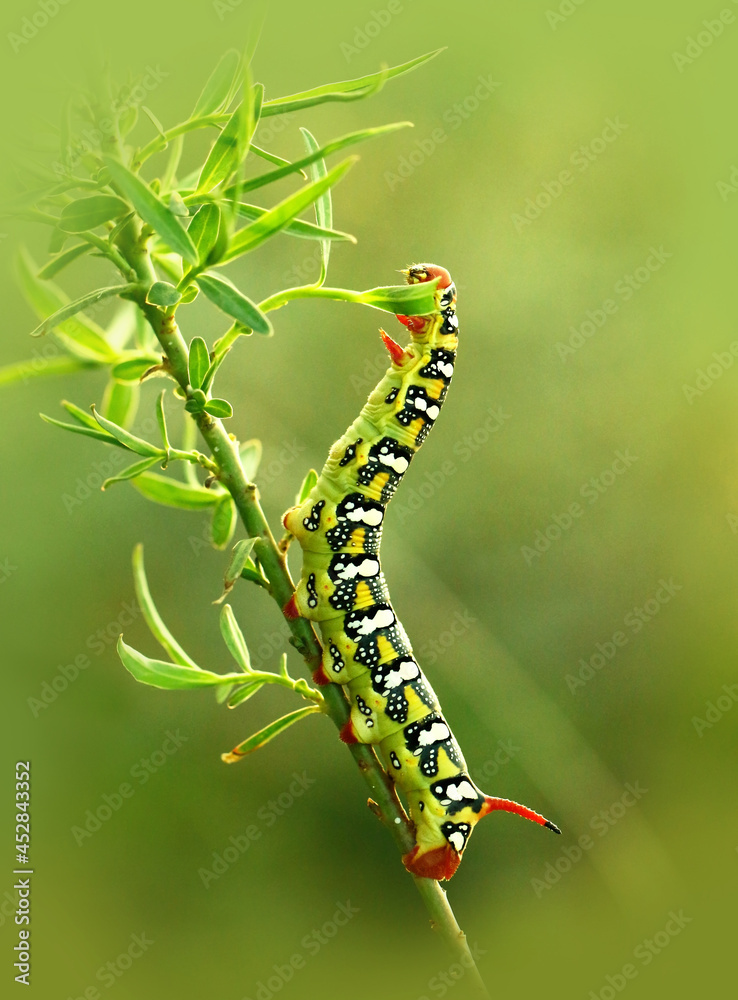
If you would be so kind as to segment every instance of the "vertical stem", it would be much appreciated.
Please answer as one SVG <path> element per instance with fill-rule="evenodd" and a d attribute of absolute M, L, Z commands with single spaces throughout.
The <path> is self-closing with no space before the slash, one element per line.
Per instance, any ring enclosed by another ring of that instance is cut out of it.
<path fill-rule="evenodd" d="M 193 416 L 219 470 L 218 479 L 232 496 L 247 534 L 257 540 L 253 551 L 269 581 L 272 594 L 281 610 L 293 596 L 295 589 L 284 553 L 280 551 L 261 508 L 256 485 L 247 481 L 236 445 L 220 420 L 203 411 Z M 376 804 L 375 813 L 390 832 L 402 854 L 408 853 L 415 844 L 414 829 L 399 799 L 393 782 L 383 769 L 372 746 L 356 743 L 348 746 Z M 431 918 L 431 925 L 446 941 L 454 956 L 468 972 L 477 996 L 489 1000 L 489 996 L 444 891 L 437 881 L 412 876 Z M 167 357 L 172 374 L 184 392 L 189 391 L 188 349 L 171 313 L 148 304 L 143 296 L 138 303 L 152 327 Z M 131 223 L 119 236 L 119 249 L 141 281 L 149 285 L 157 279 L 148 251 L 146 231 Z M 299 617 L 293 620 L 287 619 L 293 642 L 312 672 L 321 664 L 322 650 L 312 623 Z M 323 691 L 328 714 L 339 730 L 349 718 L 349 707 L 342 689 L 338 685 L 328 684 Z"/>

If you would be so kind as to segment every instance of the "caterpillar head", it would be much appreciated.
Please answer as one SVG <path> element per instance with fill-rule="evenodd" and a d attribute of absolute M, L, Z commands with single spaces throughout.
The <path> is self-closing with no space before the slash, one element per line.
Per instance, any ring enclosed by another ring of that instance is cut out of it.
<path fill-rule="evenodd" d="M 436 290 L 436 309 L 446 317 L 455 311 L 456 293 L 453 281 L 448 271 L 443 267 L 432 264 L 414 264 L 400 272 L 404 274 L 408 284 L 412 284 L 430 281 L 438 279 Z M 411 334 L 423 334 L 428 326 L 428 316 L 409 316 L 397 315 L 398 320 L 406 326 Z M 455 321 L 455 316 L 451 318 Z"/>

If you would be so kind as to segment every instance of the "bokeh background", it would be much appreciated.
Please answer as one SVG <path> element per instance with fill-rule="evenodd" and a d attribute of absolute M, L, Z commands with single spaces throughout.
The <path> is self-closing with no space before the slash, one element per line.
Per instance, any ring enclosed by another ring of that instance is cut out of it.
<path fill-rule="evenodd" d="M 269 98 L 369 72 L 444 45 L 448 51 L 367 101 L 322 106 L 271 127 L 261 141 L 283 156 L 301 155 L 300 124 L 324 139 L 370 125 L 410 118 L 416 126 L 360 147 L 361 162 L 334 192 L 336 225 L 358 235 L 358 246 L 334 244 L 330 282 L 359 289 L 394 282 L 396 269 L 418 259 L 445 264 L 458 281 L 462 349 L 445 413 L 389 510 L 383 557 L 393 599 L 478 779 L 490 793 L 524 800 L 561 824 L 561 839 L 503 814 L 482 823 L 448 892 L 496 997 L 688 997 L 731 987 L 738 865 L 736 782 L 736 561 L 738 533 L 735 319 L 738 147 L 735 109 L 738 9 L 714 3 L 455 3 L 375 3 L 271 3 L 254 66 Z M 139 618 L 127 625 L 133 545 L 144 541 L 153 594 L 178 639 L 204 665 L 227 669 L 214 606 L 226 557 L 201 544 L 206 518 L 149 505 L 128 484 L 64 504 L 108 456 L 104 447 L 42 424 L 38 411 L 59 415 L 62 396 L 86 407 L 103 393 L 101 377 L 87 374 L 12 386 L 0 393 L 3 433 L 0 606 L 4 660 L 1 918 L 3 978 L 13 989 L 12 769 L 17 758 L 33 764 L 33 993 L 40 998 L 180 998 L 464 997 L 466 982 L 438 978 L 450 965 L 388 837 L 366 809 L 364 787 L 329 723 L 313 717 L 237 767 L 224 767 L 218 755 L 294 702 L 269 692 L 230 713 L 206 693 L 166 693 L 137 686 L 119 664 L 112 645 L 119 631 L 153 656 L 158 650 Z M 244 41 L 255 10 L 249 2 L 63 3 L 27 45 L 10 40 L 41 5 L 10 0 L 2 10 L 3 186 L 41 150 L 64 100 L 96 58 L 107 55 L 118 78 L 158 71 L 146 103 L 166 126 L 184 118 L 221 52 Z M 276 336 L 240 342 L 220 382 L 220 392 L 235 402 L 234 433 L 263 440 L 262 501 L 275 526 L 309 466 L 319 466 L 383 369 L 376 326 L 394 320 L 355 305 L 296 302 L 275 315 Z M 12 258 L 22 241 L 41 259 L 47 236 L 28 224 L 6 223 L 0 243 L 3 363 L 32 357 L 34 320 L 12 280 Z M 314 244 L 280 237 L 230 273 L 253 298 L 316 276 Z M 243 584 L 232 600 L 253 650 L 272 666 L 286 644 L 276 609 L 260 591 Z M 135 794 L 80 845 L 72 831 L 126 781 Z M 199 873 L 251 826 L 259 839 L 206 888 Z M 43 711 L 30 702 L 83 653 L 90 663 Z M 322 947 L 304 943 L 347 900 L 358 912 Z M 119 978 L 98 972 L 128 950 L 134 934 L 153 942 Z M 185 335 L 222 333 L 223 319 L 199 304 Z M 287 982 L 269 978 L 297 952 L 305 965 Z M 97 272 L 78 266 L 65 286 L 78 293 Z M 181 747 L 161 764 L 167 731 L 181 734 Z M 304 795 L 289 797 L 295 771 L 308 777 Z M 158 384 L 145 392 L 140 420 L 150 414 Z M 153 757 L 153 774 L 142 784 L 140 762 Z"/>

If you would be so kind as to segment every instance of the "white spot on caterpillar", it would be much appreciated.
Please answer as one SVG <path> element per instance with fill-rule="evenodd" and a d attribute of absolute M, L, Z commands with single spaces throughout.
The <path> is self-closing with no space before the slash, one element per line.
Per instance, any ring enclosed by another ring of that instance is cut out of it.
<path fill-rule="evenodd" d="M 436 404 L 427 409 L 427 416 L 432 420 L 436 420 L 440 412 L 440 409 Z"/>
<path fill-rule="evenodd" d="M 450 800 L 457 801 L 462 801 L 465 799 L 475 799 L 477 795 L 475 788 L 469 781 L 463 779 L 459 784 L 453 785 L 449 785 L 446 790 L 446 795 Z"/>
<path fill-rule="evenodd" d="M 444 741 L 449 738 L 451 734 L 449 729 L 445 722 L 435 722 L 428 730 L 419 732 L 419 745 L 421 749 L 424 746 L 430 746 Z M 420 749 L 416 753 L 420 752 Z"/>
<path fill-rule="evenodd" d="M 454 367 L 452 363 L 448 362 L 449 363 L 439 363 L 438 367 L 440 372 L 447 378 L 452 378 L 454 371 Z"/>
<path fill-rule="evenodd" d="M 383 518 L 383 511 L 372 509 L 357 508 L 350 511 L 347 515 L 348 520 L 356 522 L 360 522 L 369 526 L 374 527 L 380 524 Z"/>
<path fill-rule="evenodd" d="M 388 673 L 384 683 L 386 688 L 393 688 L 417 678 L 420 673 L 418 665 L 412 660 L 406 660 L 400 664 L 397 668 Z"/>
<path fill-rule="evenodd" d="M 371 635 L 379 629 L 389 627 L 395 623 L 395 616 L 391 609 L 385 608 L 379 608 L 373 618 L 367 616 L 361 623 L 358 632 L 361 635 Z"/>
<path fill-rule="evenodd" d="M 448 840 L 457 852 L 460 854 L 464 847 L 465 841 L 464 835 L 460 832 L 456 831 L 448 836 Z"/>
<path fill-rule="evenodd" d="M 358 575 L 365 577 L 371 577 L 376 576 L 379 572 L 379 564 L 378 560 L 371 558 L 366 558 L 360 565 L 352 564 L 342 565 L 340 568 L 340 579 L 345 580 L 352 580 Z"/>
<path fill-rule="evenodd" d="M 390 467 L 396 474 L 401 475 L 405 473 L 409 466 L 408 460 L 402 456 L 397 456 L 390 453 L 384 453 L 380 455 L 380 461 L 385 465 Z"/>

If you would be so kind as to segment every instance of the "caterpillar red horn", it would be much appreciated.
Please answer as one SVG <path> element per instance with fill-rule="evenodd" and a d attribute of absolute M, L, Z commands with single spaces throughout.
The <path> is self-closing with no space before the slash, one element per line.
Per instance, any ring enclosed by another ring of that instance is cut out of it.
<path fill-rule="evenodd" d="M 444 267 L 420 263 L 403 271 L 409 284 L 437 279 L 434 311 L 424 316 L 397 316 L 410 332 L 410 342 L 404 349 L 382 331 L 392 364 L 353 423 L 333 446 L 315 486 L 303 504 L 286 512 L 284 523 L 303 549 L 302 575 L 294 598 L 284 612 L 318 622 L 325 651 L 318 679 L 343 685 L 351 705 L 351 717 L 340 733 L 344 741 L 377 745 L 387 770 L 405 796 L 416 831 L 416 845 L 402 860 L 415 876 L 446 880 L 454 874 L 473 828 L 482 817 L 495 810 L 513 812 L 560 833 L 557 827 L 535 812 L 508 800 L 486 796 L 469 777 L 463 755 L 440 709 L 438 700 L 415 658 L 409 640 L 394 611 L 378 557 L 385 510 L 415 455 L 439 416 L 453 373 L 458 341 L 455 286 Z"/>

